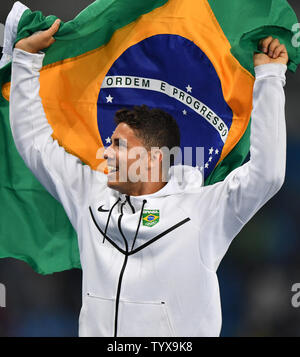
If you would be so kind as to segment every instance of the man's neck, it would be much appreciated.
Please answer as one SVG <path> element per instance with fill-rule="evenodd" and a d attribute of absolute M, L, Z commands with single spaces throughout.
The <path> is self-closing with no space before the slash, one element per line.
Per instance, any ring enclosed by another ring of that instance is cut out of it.
<path fill-rule="evenodd" d="M 131 189 L 126 192 L 120 192 L 131 196 L 138 196 L 152 194 L 162 189 L 167 183 L 168 182 L 154 182 L 152 183 L 144 183 L 141 185 L 136 185 Z"/>

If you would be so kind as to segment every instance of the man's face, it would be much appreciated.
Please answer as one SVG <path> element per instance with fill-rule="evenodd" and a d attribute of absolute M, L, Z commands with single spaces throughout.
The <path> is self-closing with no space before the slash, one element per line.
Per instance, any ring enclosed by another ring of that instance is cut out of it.
<path fill-rule="evenodd" d="M 135 133 L 131 127 L 125 123 L 120 123 L 116 128 L 111 138 L 111 145 L 104 151 L 104 158 L 107 159 L 108 173 L 108 186 L 122 193 L 127 193 L 131 191 L 133 187 L 139 185 L 148 180 L 149 174 L 149 166 L 150 154 L 145 147 L 141 139 L 137 137 Z"/>

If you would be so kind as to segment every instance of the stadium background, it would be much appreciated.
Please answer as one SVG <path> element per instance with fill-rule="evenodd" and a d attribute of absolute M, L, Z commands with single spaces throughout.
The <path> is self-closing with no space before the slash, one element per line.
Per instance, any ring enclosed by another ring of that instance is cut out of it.
<path fill-rule="evenodd" d="M 300 283 L 300 265 L 298 256 L 300 252 L 300 224 L 299 215 L 300 189 L 299 185 L 300 171 L 299 159 L 300 149 L 300 117 L 299 113 L 300 69 L 295 74 L 287 73 L 286 100 L 286 112 L 288 143 L 286 181 L 280 192 L 258 212 L 234 240 L 219 268 L 218 272 L 222 304 L 223 322 L 221 336 L 300 336 L 300 309 L 292 306 L 291 299 L 294 294 L 291 290 L 293 284 Z M 6 286 L 6 308 L 0 308 L 0 337 L 11 336 L 77 336 L 78 318 L 81 305 L 81 271 L 76 269 L 46 276 L 38 275 L 25 263 L 12 259 L 0 259 L 0 282 Z M 40 0 L 22 0 L 32 10 L 41 10 L 44 15 L 54 14 L 64 21 L 70 20 L 93 1 L 86 0 L 54 0 L 50 1 Z M 3 43 L 3 25 L 14 1 L 2 0 L 0 10 L 0 47 Z M 300 19 L 300 4 L 298 0 L 288 0 Z"/>

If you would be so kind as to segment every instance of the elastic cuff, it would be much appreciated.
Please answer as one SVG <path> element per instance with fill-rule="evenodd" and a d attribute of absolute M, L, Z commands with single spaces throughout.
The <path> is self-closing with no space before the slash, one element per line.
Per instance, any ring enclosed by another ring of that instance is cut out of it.
<path fill-rule="evenodd" d="M 268 77 L 280 77 L 284 79 L 285 79 L 285 74 L 287 70 L 287 65 L 279 63 L 267 63 L 269 64 L 265 64 L 254 67 L 255 75 L 256 79 Z"/>
<path fill-rule="evenodd" d="M 38 71 L 42 68 L 44 56 L 46 54 L 40 51 L 37 53 L 30 53 L 20 49 L 16 48 L 14 48 L 12 62 L 22 64 L 28 66 L 37 71 Z"/>

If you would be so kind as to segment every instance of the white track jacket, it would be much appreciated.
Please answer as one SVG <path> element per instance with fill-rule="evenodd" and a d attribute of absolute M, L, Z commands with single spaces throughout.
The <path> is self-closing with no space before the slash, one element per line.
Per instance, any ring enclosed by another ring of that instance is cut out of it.
<path fill-rule="evenodd" d="M 27 165 L 41 183 L 63 206 L 77 234 L 83 274 L 82 297 L 82 306 L 79 319 L 79 336 L 219 336 L 221 328 L 221 312 L 219 286 L 216 271 L 232 240 L 249 220 L 281 187 L 284 181 L 286 160 L 285 97 L 284 92 L 286 64 L 266 64 L 255 67 L 256 78 L 253 95 L 253 107 L 251 129 L 251 157 L 249 161 L 229 174 L 224 181 L 208 186 L 203 186 L 201 173 L 195 168 L 184 166 L 184 180 L 179 180 L 176 173 L 180 166 L 170 171 L 170 180 L 164 188 L 153 194 L 129 197 L 107 187 L 105 175 L 82 164 L 80 160 L 65 151 L 51 135 L 53 131 L 46 118 L 39 94 L 39 73 L 45 53 L 31 54 L 14 48 L 13 56 L 10 107 L 10 124 L 17 149 Z M 152 213 L 159 218 L 159 222 L 151 227 L 143 224 L 143 213 Z"/>

